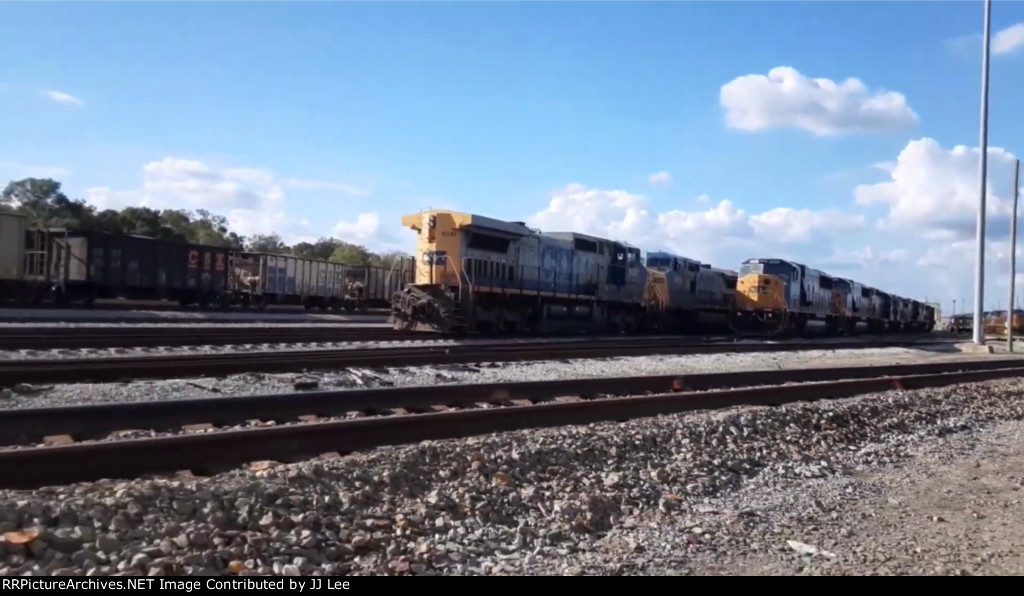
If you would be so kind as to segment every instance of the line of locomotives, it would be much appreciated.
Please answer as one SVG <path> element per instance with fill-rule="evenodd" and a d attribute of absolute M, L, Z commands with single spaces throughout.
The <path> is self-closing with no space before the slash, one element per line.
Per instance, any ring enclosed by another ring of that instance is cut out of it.
<path fill-rule="evenodd" d="M 302 305 L 309 309 L 355 310 L 370 307 L 387 307 L 393 294 L 414 280 L 412 258 L 395 260 L 392 267 L 356 266 L 288 255 L 241 251 L 223 247 L 167 241 L 141 236 L 59 228 L 35 228 L 28 226 L 24 215 L 0 211 L 0 302 L 75 304 L 88 305 L 99 299 L 171 300 L 183 306 L 232 306 L 262 308 L 272 305 Z"/>
<path fill-rule="evenodd" d="M 740 336 L 780 336 L 809 334 L 813 328 L 826 335 L 912 331 L 930 332 L 936 324 L 936 307 L 782 259 L 747 259 L 736 273 L 666 252 L 649 252 L 644 263 L 639 248 L 624 243 L 573 232 L 537 232 L 521 222 L 508 222 L 473 214 L 434 210 L 403 217 L 402 224 L 418 233 L 415 280 L 393 295 L 390 322 L 395 329 L 445 333 L 484 332 L 514 333 L 597 332 L 735 333 Z"/>

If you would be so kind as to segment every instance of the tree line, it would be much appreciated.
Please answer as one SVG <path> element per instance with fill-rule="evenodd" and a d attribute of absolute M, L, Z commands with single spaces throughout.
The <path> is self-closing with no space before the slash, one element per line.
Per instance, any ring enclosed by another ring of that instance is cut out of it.
<path fill-rule="evenodd" d="M 61 189 L 61 183 L 52 179 L 28 178 L 10 182 L 0 196 L 0 209 L 26 214 L 32 227 L 64 227 L 78 230 L 137 235 L 164 240 L 233 248 L 245 251 L 295 255 L 299 257 L 334 261 L 352 265 L 391 266 L 395 259 L 407 256 L 399 252 L 375 253 L 363 246 L 335 238 L 321 238 L 315 242 L 301 242 L 289 247 L 277 233 L 261 234 L 245 237 L 229 230 L 226 218 L 201 209 L 194 213 L 186 210 L 159 210 L 146 207 L 129 207 L 119 210 L 110 209 L 100 210 L 80 199 L 71 199 Z"/>

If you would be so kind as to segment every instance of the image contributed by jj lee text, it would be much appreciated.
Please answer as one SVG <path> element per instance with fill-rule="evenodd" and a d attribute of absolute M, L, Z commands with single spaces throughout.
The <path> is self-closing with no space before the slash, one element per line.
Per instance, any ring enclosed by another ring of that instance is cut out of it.
<path fill-rule="evenodd" d="M 166 590 L 187 593 L 205 591 L 252 590 L 267 591 L 284 590 L 301 593 L 328 590 L 351 590 L 351 580 L 319 577 L 278 578 L 268 577 L 227 578 L 179 579 L 116 577 L 109 578 L 0 578 L 0 590 L 6 591 L 83 590 Z"/>

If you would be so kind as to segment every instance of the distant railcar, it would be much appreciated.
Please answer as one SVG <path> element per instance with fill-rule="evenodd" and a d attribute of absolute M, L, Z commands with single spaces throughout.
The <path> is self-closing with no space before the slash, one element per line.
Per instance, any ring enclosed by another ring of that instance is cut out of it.
<path fill-rule="evenodd" d="M 79 302 L 90 304 L 97 299 L 120 298 L 146 300 L 174 300 L 183 305 L 197 304 L 206 305 L 230 303 L 229 275 L 233 254 L 229 248 L 167 241 L 139 236 L 113 234 L 101 232 L 51 228 L 46 230 L 47 256 L 46 276 L 52 287 L 53 296 L 58 303 Z"/>
<path fill-rule="evenodd" d="M 388 308 L 392 298 L 396 292 L 400 292 L 407 284 L 414 282 L 415 268 L 415 259 L 403 257 L 395 259 L 391 266 L 354 266 L 349 268 L 350 274 L 353 280 L 361 285 L 362 296 L 366 306 L 373 308 Z"/>
<path fill-rule="evenodd" d="M 236 255 L 233 277 L 236 300 L 242 304 L 263 308 L 269 305 L 301 305 L 309 309 L 314 308 L 339 310 L 346 306 L 348 268 L 344 264 L 288 255 L 243 252 Z"/>

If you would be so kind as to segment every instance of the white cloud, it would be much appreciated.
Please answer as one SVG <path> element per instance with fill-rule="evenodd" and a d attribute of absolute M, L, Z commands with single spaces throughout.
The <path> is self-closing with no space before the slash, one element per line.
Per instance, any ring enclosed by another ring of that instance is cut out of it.
<path fill-rule="evenodd" d="M 1000 31 L 994 35 L 991 41 L 991 50 L 994 55 L 1006 54 L 1014 51 L 1020 48 L 1024 47 L 1024 23 L 1018 23 Z"/>
<path fill-rule="evenodd" d="M 738 77 L 722 86 L 720 93 L 720 105 L 726 112 L 726 124 L 733 129 L 753 132 L 779 128 L 796 128 L 805 130 L 819 136 L 828 136 L 856 132 L 882 132 L 901 129 L 916 125 L 918 118 L 901 93 L 880 91 L 871 92 L 859 79 L 849 78 L 840 83 L 824 78 L 810 79 L 791 67 L 783 66 L 772 69 L 767 75 L 752 74 Z"/>
<path fill-rule="evenodd" d="M 817 210 L 780 207 L 753 213 L 728 200 L 710 201 L 691 210 L 673 209 L 657 212 L 645 196 L 624 190 L 603 190 L 572 184 L 552 194 L 548 206 L 525 221 L 543 231 L 575 231 L 628 242 L 645 250 L 665 250 L 734 271 L 743 260 L 753 257 L 775 257 L 791 259 L 842 277 L 853 279 L 897 294 L 940 302 L 948 315 L 953 299 L 971 298 L 973 251 L 971 242 L 920 241 L 907 234 L 886 233 L 870 225 L 865 214 L 835 209 Z M 1001 272 L 1008 261 L 997 251 L 990 254 L 988 291 L 1003 295 L 1007 276 Z M 1024 258 L 1019 257 L 1020 267 L 1024 268 Z"/>
<path fill-rule="evenodd" d="M 667 185 L 671 184 L 672 180 L 671 174 L 667 171 L 663 171 L 650 175 L 648 178 L 648 182 L 652 185 Z"/>
<path fill-rule="evenodd" d="M 974 283 L 976 260 L 976 232 L 979 185 L 979 149 L 959 146 L 946 149 L 929 137 L 908 142 L 895 161 L 879 165 L 888 175 L 888 180 L 874 184 L 863 184 L 853 189 L 856 203 L 867 208 L 880 207 L 884 209 L 872 247 L 859 254 L 836 254 L 827 263 L 828 267 L 848 266 L 878 277 L 884 283 L 907 295 L 940 301 L 946 314 L 951 311 L 953 299 L 957 300 L 957 310 L 973 309 Z M 1009 236 L 1015 156 L 1000 147 L 989 147 L 988 169 L 985 286 L 985 309 L 1006 305 L 1009 279 Z M 1024 260 L 1018 247 L 1018 272 L 1024 265 Z M 1024 282 L 1024 276 L 1019 276 L 1017 284 Z"/>
<path fill-rule="evenodd" d="M 335 191 L 355 196 L 361 196 L 363 197 L 371 195 L 369 190 L 351 185 L 319 180 L 294 178 L 289 178 L 284 180 L 284 184 L 293 188 L 307 190 L 320 190 Z"/>
<path fill-rule="evenodd" d="M 279 180 L 272 170 L 241 167 L 217 168 L 196 160 L 169 157 L 143 165 L 142 171 L 143 184 L 141 190 L 115 191 L 105 187 L 85 189 L 86 200 L 101 209 L 110 208 L 118 209 L 128 206 L 143 206 L 159 209 L 207 210 L 226 217 L 231 229 L 244 236 L 277 232 L 286 243 L 312 241 L 329 233 L 314 223 L 289 215 L 287 211 L 285 187 L 310 188 L 317 185 L 326 190 L 339 190 L 330 183 L 306 180 L 295 185 L 295 179 Z M 340 223 L 334 230 L 351 234 L 348 240 L 365 244 L 370 249 L 390 248 L 393 233 L 379 223 L 377 213 L 362 214 L 355 224 Z"/>
<path fill-rule="evenodd" d="M 907 249 L 900 248 L 889 250 L 879 250 L 867 245 L 864 249 L 841 250 L 836 252 L 822 263 L 822 268 L 834 268 L 838 270 L 863 268 L 868 269 L 895 265 L 905 263 L 910 259 Z"/>
<path fill-rule="evenodd" d="M 71 176 L 71 172 L 65 168 L 54 166 L 48 166 L 28 164 L 16 161 L 0 161 L 0 175 L 14 179 L 19 179 L 28 177 L 37 178 L 59 178 Z"/>
<path fill-rule="evenodd" d="M 76 105 L 80 107 L 84 107 L 84 102 L 80 99 L 69 94 L 63 92 L 52 90 L 41 92 L 54 101 L 60 103 L 66 103 Z"/>
<path fill-rule="evenodd" d="M 791 254 L 802 247 L 827 245 L 832 234 L 853 230 L 863 226 L 863 217 L 836 212 L 820 212 L 779 208 L 756 214 L 749 214 L 728 200 L 722 200 L 712 207 L 701 211 L 672 210 L 661 213 L 653 212 L 646 197 L 623 190 L 590 189 L 578 184 L 571 184 L 553 194 L 547 208 L 527 219 L 530 225 L 546 231 L 575 231 L 628 242 L 647 250 L 668 250 L 722 267 L 735 268 L 745 258 L 777 250 Z"/>
<path fill-rule="evenodd" d="M 799 210 L 788 208 L 776 208 L 750 217 L 750 225 L 759 236 L 789 243 L 807 241 L 823 231 L 839 233 L 852 231 L 864 227 L 866 218 L 862 215 L 845 214 L 835 210 L 813 211 L 807 209 Z"/>
<path fill-rule="evenodd" d="M 973 311 L 976 258 L 976 241 L 972 239 L 932 245 L 915 261 L 918 269 L 927 272 L 927 290 L 930 298 L 942 300 L 947 315 L 951 309 L 953 300 L 957 301 L 957 312 Z M 986 241 L 984 309 L 989 310 L 997 308 L 1005 308 L 1009 301 L 1009 266 L 1010 242 L 1004 241 Z M 1018 305 L 1024 304 L 1024 250 L 1018 241 L 1016 260 L 1016 301 Z"/>
<path fill-rule="evenodd" d="M 409 230 L 404 230 L 398 222 L 383 224 L 378 213 L 369 212 L 359 214 L 354 223 L 342 220 L 335 225 L 332 231 L 335 237 L 348 242 L 363 245 L 373 250 L 388 251 L 399 251 L 408 252 L 414 250 L 415 246 L 414 239 L 408 235 Z"/>
<path fill-rule="evenodd" d="M 887 208 L 887 214 L 880 224 L 883 229 L 907 231 L 925 238 L 950 241 L 972 237 L 975 233 L 979 193 L 979 149 L 962 146 L 945 149 L 934 139 L 922 138 L 908 143 L 893 164 L 886 165 L 891 180 L 873 184 L 858 185 L 854 191 L 855 201 L 862 206 L 880 205 Z M 1012 179 L 1015 156 L 1001 148 L 989 147 L 987 197 L 988 235 L 1006 236 L 1012 207 Z"/>
<path fill-rule="evenodd" d="M 1018 23 L 996 32 L 991 39 L 991 51 L 993 56 L 997 56 L 1010 54 L 1024 46 L 1024 23 Z M 947 39 L 943 42 L 949 50 L 956 53 L 975 52 L 981 52 L 983 33 L 976 32 Z"/>

